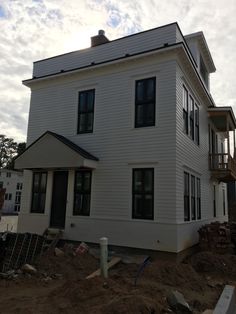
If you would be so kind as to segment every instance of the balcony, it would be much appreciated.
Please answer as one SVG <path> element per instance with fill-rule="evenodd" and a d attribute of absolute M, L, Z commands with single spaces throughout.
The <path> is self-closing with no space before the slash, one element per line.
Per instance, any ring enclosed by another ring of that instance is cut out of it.
<path fill-rule="evenodd" d="M 226 183 L 232 181 L 236 181 L 236 159 L 232 157 L 231 156 L 230 154 L 226 153 L 210 153 L 209 156 L 209 167 L 211 172 L 212 178 Z"/>

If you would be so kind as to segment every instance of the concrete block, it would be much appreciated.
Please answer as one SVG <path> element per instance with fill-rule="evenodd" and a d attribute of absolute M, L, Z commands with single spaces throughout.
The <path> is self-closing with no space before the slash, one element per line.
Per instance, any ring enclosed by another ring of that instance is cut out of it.
<path fill-rule="evenodd" d="M 213 314 L 236 314 L 236 304 L 235 291 L 235 287 L 228 285 L 226 285 L 221 295 L 213 312 Z"/>

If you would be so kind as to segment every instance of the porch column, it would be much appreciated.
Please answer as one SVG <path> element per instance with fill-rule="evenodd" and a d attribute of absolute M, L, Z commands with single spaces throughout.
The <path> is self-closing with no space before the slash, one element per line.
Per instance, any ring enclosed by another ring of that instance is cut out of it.
<path fill-rule="evenodd" d="M 234 146 L 234 150 L 233 155 L 234 153 L 233 157 L 235 157 L 235 130 L 234 128 L 233 134 Z"/>
<path fill-rule="evenodd" d="M 227 152 L 229 156 L 230 154 L 230 145 L 229 130 L 229 124 L 228 115 L 227 117 Z"/>

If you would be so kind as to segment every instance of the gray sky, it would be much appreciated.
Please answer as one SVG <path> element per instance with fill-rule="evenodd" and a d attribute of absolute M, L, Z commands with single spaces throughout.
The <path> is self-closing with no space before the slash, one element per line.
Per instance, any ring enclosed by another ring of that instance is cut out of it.
<path fill-rule="evenodd" d="M 98 29 L 104 29 L 109 40 L 177 21 L 184 35 L 198 31 L 203 31 L 207 41 L 218 72 L 211 74 L 211 93 L 217 105 L 231 105 L 236 113 L 236 60 L 235 56 L 236 46 L 236 0 L 230 0 L 225 1 L 219 0 L 173 0 L 167 1 L 157 0 L 15 0 L 0 0 L 0 134 L 4 134 L 18 141 L 25 141 L 26 137 L 29 106 L 30 100 L 30 90 L 21 84 L 22 80 L 32 77 L 32 63 L 37 60 L 90 46 L 90 37 L 97 34 Z"/>

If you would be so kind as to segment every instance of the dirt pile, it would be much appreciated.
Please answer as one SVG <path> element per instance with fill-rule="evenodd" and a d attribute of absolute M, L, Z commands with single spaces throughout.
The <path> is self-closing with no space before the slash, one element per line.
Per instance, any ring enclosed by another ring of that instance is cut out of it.
<path fill-rule="evenodd" d="M 20 273 L 11 280 L 0 279 L 0 291 L 1 313 L 6 314 L 20 313 L 47 314 L 67 313 L 98 314 L 111 314 L 128 313 L 132 314 L 151 313 L 162 314 L 170 312 L 166 298 L 170 291 L 177 290 L 183 294 L 186 300 L 196 314 L 201 313 L 208 308 L 214 308 L 219 296 L 223 289 L 224 282 L 228 282 L 232 273 L 236 275 L 236 257 L 231 255 L 227 256 L 220 256 L 207 252 L 198 253 L 183 263 L 159 260 L 153 260 L 139 273 L 141 265 L 133 264 L 125 264 L 121 262 L 109 271 L 109 278 L 105 280 L 99 276 L 87 280 L 85 277 L 99 268 L 99 260 L 88 253 L 82 254 L 75 254 L 75 248 L 66 246 L 62 249 L 64 253 L 57 257 L 53 254 L 46 254 L 34 265 L 38 271 L 35 275 Z M 218 281 L 213 281 L 216 273 Z M 219 285 L 219 275 L 222 282 Z"/>

